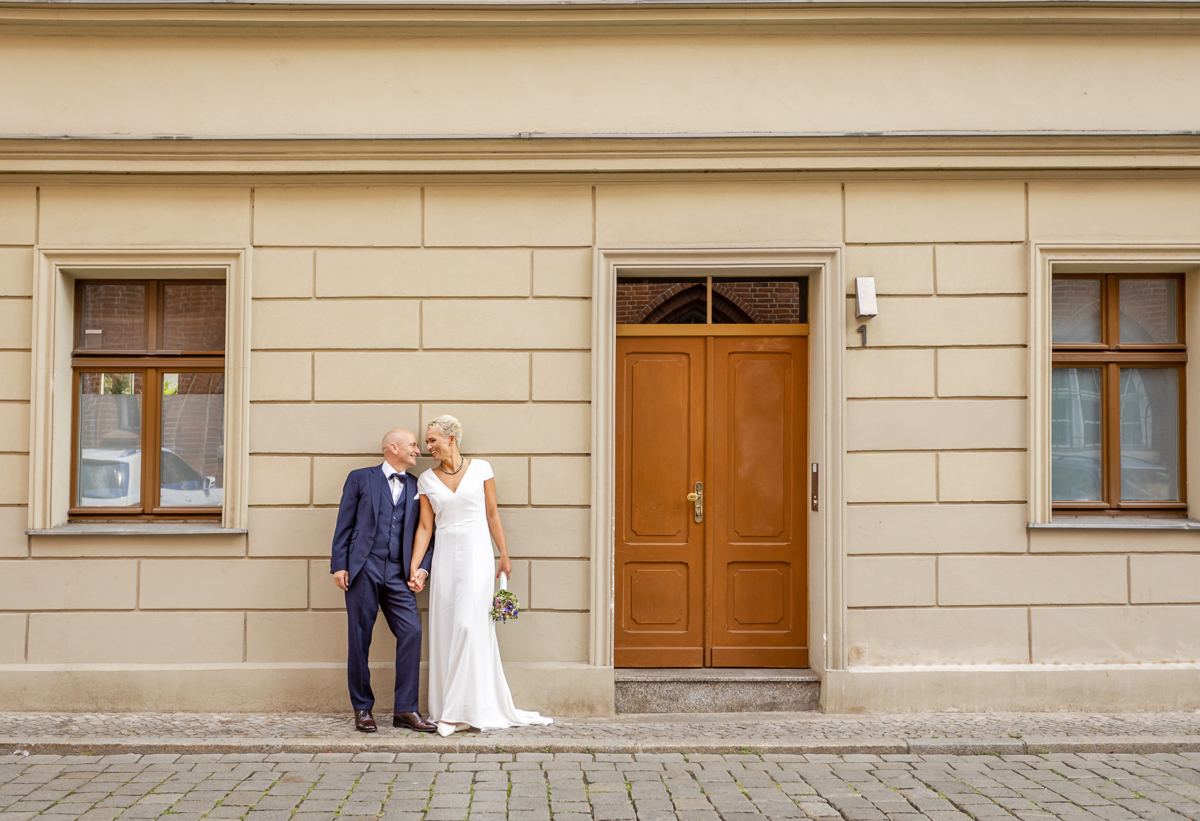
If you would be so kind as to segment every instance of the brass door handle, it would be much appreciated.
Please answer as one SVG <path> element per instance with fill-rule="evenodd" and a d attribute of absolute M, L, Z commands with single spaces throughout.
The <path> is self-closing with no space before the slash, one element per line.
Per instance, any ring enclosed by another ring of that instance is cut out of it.
<path fill-rule="evenodd" d="M 703 482 L 695 482 L 695 492 L 687 494 L 687 500 L 694 504 L 694 521 L 697 523 L 703 523 Z"/>

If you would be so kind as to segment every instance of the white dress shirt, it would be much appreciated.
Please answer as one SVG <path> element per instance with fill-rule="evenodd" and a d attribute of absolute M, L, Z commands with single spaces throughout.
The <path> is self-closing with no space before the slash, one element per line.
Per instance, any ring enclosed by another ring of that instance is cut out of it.
<path fill-rule="evenodd" d="M 396 471 L 390 464 L 385 461 L 382 465 L 383 474 L 390 487 L 394 506 L 398 505 L 404 493 L 406 482 L 403 478 L 400 481 L 392 482 L 390 478 L 393 475 L 399 475 L 403 477 L 407 475 L 407 471 Z"/>

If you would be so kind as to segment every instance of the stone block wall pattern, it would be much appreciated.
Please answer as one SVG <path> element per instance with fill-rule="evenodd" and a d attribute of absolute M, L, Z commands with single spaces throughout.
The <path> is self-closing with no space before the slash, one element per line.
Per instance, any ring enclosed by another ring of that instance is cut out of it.
<path fill-rule="evenodd" d="M 1028 423 L 1028 243 L 1087 239 L 1107 242 L 1198 239 L 1181 214 L 1195 214 L 1200 188 L 1188 183 L 1114 182 L 877 182 L 846 184 L 847 289 L 846 412 L 846 601 L 849 669 L 917 669 L 929 665 L 962 666 L 963 670 L 1009 665 L 1142 664 L 1153 661 L 1196 664 L 1200 654 L 1189 618 L 1198 595 L 1189 589 L 1200 541 L 1196 533 L 1113 530 L 1028 530 Z M 867 321 L 869 346 L 861 348 L 852 297 L 854 276 L 876 277 L 880 315 Z M 910 710 L 924 698 L 914 692 L 902 697 Z"/>
<path fill-rule="evenodd" d="M 844 322 L 845 348 L 827 354 L 841 381 L 842 452 L 824 454 L 823 475 L 839 482 L 844 504 L 840 543 L 822 544 L 826 519 L 813 517 L 809 549 L 840 563 L 845 672 L 904 678 L 933 669 L 1051 671 L 1057 665 L 1200 664 L 1198 533 L 1029 529 L 1029 244 L 1072 240 L 1199 242 L 1200 185 L 1186 180 L 1067 181 L 930 174 L 902 179 L 852 175 L 800 181 L 783 174 L 724 180 L 703 174 L 607 176 L 593 184 L 568 175 L 402 178 L 232 179 L 222 185 L 166 183 L 148 175 L 117 184 L 0 185 L 0 683 L 43 666 L 111 665 L 151 694 L 161 677 L 193 686 L 240 677 L 257 696 L 230 703 L 229 709 L 345 709 L 343 599 L 329 578 L 329 541 L 345 475 L 378 462 L 381 434 L 451 412 L 465 424 L 464 453 L 491 461 L 523 614 L 499 632 L 504 662 L 527 689 L 531 709 L 597 714 L 612 710 L 612 671 L 595 666 L 596 619 L 607 619 L 611 569 L 594 559 L 592 537 L 608 512 L 590 508 L 605 462 L 594 450 L 593 393 L 608 377 L 592 363 L 594 263 L 605 249 L 825 248 L 840 254 L 833 321 Z M 171 537 L 25 536 L 29 487 L 35 246 L 68 248 L 248 248 L 250 276 L 248 533 Z M 854 276 L 874 276 L 881 299 L 863 347 L 852 308 Z M 814 352 L 836 337 L 813 308 L 821 292 L 814 283 L 809 311 Z M 371 657 L 386 672 L 392 639 L 380 619 Z M 182 683 L 147 708 L 187 709 Z M 294 683 L 271 690 L 281 671 L 313 687 L 301 698 Z"/>
<path fill-rule="evenodd" d="M 335 184 L 243 187 L 141 186 L 0 187 L 0 664 L 229 665 L 327 665 L 345 662 L 345 606 L 329 575 L 329 547 L 343 483 L 349 470 L 379 463 L 381 435 L 395 426 L 421 432 L 422 421 L 450 411 L 465 422 L 464 452 L 492 461 L 514 566 L 510 586 L 523 602 L 522 618 L 501 633 L 505 661 L 520 680 L 522 665 L 562 667 L 566 680 L 589 668 L 590 554 L 590 307 L 593 223 L 592 186 L 439 187 Z M 248 535 L 203 537 L 25 537 L 34 241 L 65 245 L 252 246 L 249 502 Z M 556 684 L 552 671 L 531 708 L 605 713 L 610 710 Z M 387 668 L 395 642 L 380 617 L 372 659 Z M 313 696 L 331 710 L 345 707 L 341 681 Z M 260 708 L 277 697 L 267 694 L 229 707 Z"/>

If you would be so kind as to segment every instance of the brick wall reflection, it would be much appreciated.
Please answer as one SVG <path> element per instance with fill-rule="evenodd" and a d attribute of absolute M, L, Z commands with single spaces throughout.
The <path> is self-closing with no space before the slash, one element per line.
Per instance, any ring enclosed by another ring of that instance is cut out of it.
<path fill-rule="evenodd" d="M 162 448 L 176 453 L 194 470 L 203 476 L 215 477 L 217 487 L 223 487 L 223 448 L 224 374 L 182 373 L 178 375 L 178 393 L 163 396 L 162 421 Z"/>
<path fill-rule="evenodd" d="M 82 327 L 79 337 L 79 346 L 84 349 L 99 348 L 107 350 L 145 350 L 145 314 L 146 286 L 141 284 L 89 284 L 83 288 Z M 101 330 L 102 334 L 87 334 L 87 330 Z"/>

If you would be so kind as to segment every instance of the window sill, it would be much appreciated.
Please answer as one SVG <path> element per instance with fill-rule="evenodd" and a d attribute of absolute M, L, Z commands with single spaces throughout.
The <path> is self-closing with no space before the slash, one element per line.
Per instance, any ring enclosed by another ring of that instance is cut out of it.
<path fill-rule="evenodd" d="M 1182 518 L 1162 517 L 1104 517 L 1056 516 L 1051 523 L 1031 523 L 1026 526 L 1032 530 L 1094 530 L 1179 531 L 1200 531 L 1200 521 Z"/>
<path fill-rule="evenodd" d="M 63 525 L 51 529 L 29 530 L 25 531 L 27 536 L 45 537 L 50 536 L 153 536 L 229 535 L 233 536 L 246 535 L 248 531 L 244 529 L 223 528 L 219 523 L 208 524 L 200 523 L 155 523 L 151 522 L 134 524 L 105 522 L 101 523 L 83 523 L 77 522 Z"/>

